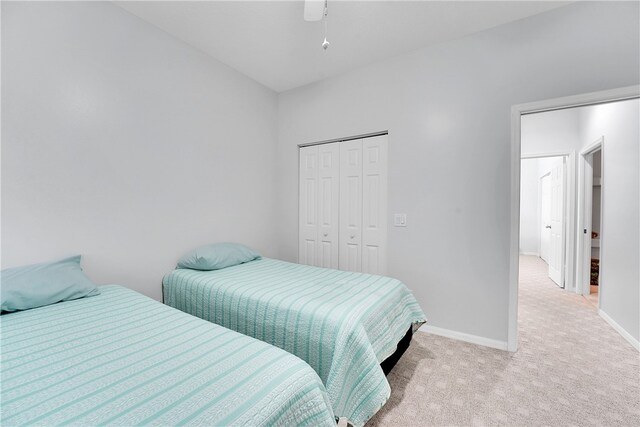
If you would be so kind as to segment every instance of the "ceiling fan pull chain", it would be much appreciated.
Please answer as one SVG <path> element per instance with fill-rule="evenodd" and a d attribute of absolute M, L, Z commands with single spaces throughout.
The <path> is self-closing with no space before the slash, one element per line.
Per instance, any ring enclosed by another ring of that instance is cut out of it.
<path fill-rule="evenodd" d="M 328 2 L 329 1 L 325 0 L 324 14 L 323 18 L 324 24 L 324 39 L 322 45 L 323 49 L 326 51 L 330 45 L 330 44 L 327 40 L 327 28 L 328 22 L 327 24 L 328 18 Z"/>

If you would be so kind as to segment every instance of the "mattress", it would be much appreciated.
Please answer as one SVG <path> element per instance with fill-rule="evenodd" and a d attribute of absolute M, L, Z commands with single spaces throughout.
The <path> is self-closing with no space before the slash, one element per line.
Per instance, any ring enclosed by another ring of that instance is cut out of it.
<path fill-rule="evenodd" d="M 356 426 L 362 425 L 382 407 L 390 395 L 390 387 L 380 363 L 394 353 L 398 343 L 412 325 L 415 331 L 425 320 L 425 316 L 414 297 L 404 284 L 394 278 L 314 267 L 264 258 L 213 272 L 178 269 L 165 276 L 163 283 L 165 303 L 186 312 L 277 346 L 305 360 L 316 370 L 326 387 L 335 415 L 346 418 Z"/>
<path fill-rule="evenodd" d="M 1 375 L 2 425 L 123 425 L 222 425 L 263 426 L 282 425 L 335 426 L 335 419 L 324 387 L 317 375 L 304 361 L 278 348 L 176 310 L 123 287 L 104 286 L 100 295 L 0 316 L 2 360 Z"/>

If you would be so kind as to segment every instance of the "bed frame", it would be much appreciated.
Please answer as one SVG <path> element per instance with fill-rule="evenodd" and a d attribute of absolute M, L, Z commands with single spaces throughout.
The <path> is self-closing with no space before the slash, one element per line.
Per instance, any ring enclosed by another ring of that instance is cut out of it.
<path fill-rule="evenodd" d="M 413 332 L 413 328 L 411 325 L 408 330 L 402 339 L 398 343 L 396 351 L 390 356 L 381 363 L 380 365 L 382 368 L 385 375 L 388 375 L 409 347 L 412 338 Z"/>

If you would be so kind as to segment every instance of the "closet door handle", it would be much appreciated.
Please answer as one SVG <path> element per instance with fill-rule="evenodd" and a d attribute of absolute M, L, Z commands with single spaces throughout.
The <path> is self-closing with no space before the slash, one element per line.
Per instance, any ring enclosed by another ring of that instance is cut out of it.
<path fill-rule="evenodd" d="M 355 237 L 355 235 L 353 234 L 349 236 L 351 237 L 349 238 L 354 239 Z"/>
<path fill-rule="evenodd" d="M 323 236 L 326 237 L 328 236 L 328 233 L 324 232 L 326 233 L 323 233 Z"/>
<path fill-rule="evenodd" d="M 545 228 L 550 229 L 552 228 L 551 225 L 546 225 Z"/>

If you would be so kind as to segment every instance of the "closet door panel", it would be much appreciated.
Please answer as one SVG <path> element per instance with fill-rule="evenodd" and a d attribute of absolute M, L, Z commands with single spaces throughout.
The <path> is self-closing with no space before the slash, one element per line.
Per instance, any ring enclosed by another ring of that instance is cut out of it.
<path fill-rule="evenodd" d="M 347 243 L 345 254 L 345 266 L 340 268 L 343 270 L 361 272 L 361 249 L 360 244 Z"/>
<path fill-rule="evenodd" d="M 318 261 L 317 265 L 326 268 L 339 268 L 339 214 L 340 164 L 339 158 L 340 152 L 340 147 L 338 143 L 332 143 L 318 146 L 319 160 L 319 222 L 318 220 L 319 228 L 318 238 L 322 249 L 318 252 Z"/>
<path fill-rule="evenodd" d="M 363 184 L 362 211 L 362 272 L 386 275 L 387 217 L 387 136 L 383 135 L 364 139 L 363 143 L 362 180 Z"/>
<path fill-rule="evenodd" d="M 362 196 L 363 186 L 362 175 L 363 143 L 361 139 L 340 143 L 340 227 L 339 266 L 340 270 L 361 271 L 362 267 Z"/>
<path fill-rule="evenodd" d="M 318 180 L 318 167 L 319 163 L 318 158 L 318 147 L 304 147 L 299 149 L 299 247 L 298 262 L 302 264 L 313 265 L 318 265 Z"/>
<path fill-rule="evenodd" d="M 385 273 L 381 272 L 380 259 L 380 247 L 375 245 L 363 245 L 363 266 L 362 271 L 367 273 L 374 274 L 379 274 L 384 275 Z"/>

